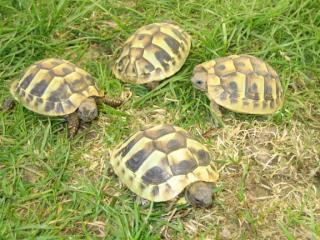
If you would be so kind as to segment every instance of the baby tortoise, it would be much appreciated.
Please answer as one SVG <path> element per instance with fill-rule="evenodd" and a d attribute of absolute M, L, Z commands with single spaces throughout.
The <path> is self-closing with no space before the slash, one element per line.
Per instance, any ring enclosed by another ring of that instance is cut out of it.
<path fill-rule="evenodd" d="M 140 84 L 146 84 L 149 89 L 155 88 L 161 80 L 165 79 L 173 75 L 181 69 L 189 53 L 191 45 L 191 36 L 175 24 L 169 23 L 155 23 L 139 28 L 125 43 L 122 51 L 113 68 L 113 72 L 116 77 L 117 78 L 125 82 L 130 82 Z"/>
<path fill-rule="evenodd" d="M 270 114 L 276 111 L 282 107 L 284 99 L 283 92 L 278 74 L 272 67 L 260 59 L 249 55 L 230 55 L 232 56 L 218 58 L 198 65 L 194 68 L 193 75 L 191 79 L 193 86 L 198 89 L 206 92 L 211 102 L 212 108 L 219 113 L 218 105 L 222 106 L 232 111 L 250 114 Z"/>
<path fill-rule="evenodd" d="M 209 207 L 212 203 L 212 192 L 215 182 L 217 182 L 219 175 L 213 167 L 212 159 L 206 147 L 197 141 L 191 138 L 184 129 L 168 124 L 161 124 L 163 125 L 150 126 L 132 136 L 114 150 L 111 159 L 111 164 L 116 174 L 125 185 L 132 191 L 139 196 L 150 201 L 159 202 L 171 200 L 175 198 L 185 189 L 185 197 L 187 201 L 193 205 L 200 207 Z"/>
<path fill-rule="evenodd" d="M 69 137 L 73 139 L 80 125 L 80 119 L 84 122 L 90 122 L 98 116 L 98 112 L 96 103 L 102 102 L 111 106 L 116 107 L 122 104 L 124 100 L 113 100 L 108 98 L 98 90 L 91 75 L 79 67 L 68 61 L 54 58 L 50 58 L 36 62 L 26 69 L 22 77 L 19 81 L 14 81 L 11 86 L 10 91 L 15 100 L 23 104 L 23 106 L 32 111 L 47 116 L 65 116 L 68 121 Z M 8 110 L 14 107 L 14 99 L 5 99 L 3 109 Z"/>

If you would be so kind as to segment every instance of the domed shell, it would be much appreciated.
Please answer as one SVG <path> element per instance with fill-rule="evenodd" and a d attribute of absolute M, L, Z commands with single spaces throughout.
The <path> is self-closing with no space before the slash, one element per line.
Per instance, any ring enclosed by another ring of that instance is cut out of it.
<path fill-rule="evenodd" d="M 176 73 L 183 65 L 189 53 L 191 44 L 191 37 L 177 25 L 169 23 L 155 23 L 139 28 L 125 43 L 121 55 L 117 60 L 113 68 L 113 72 L 116 77 L 126 82 L 134 82 L 140 84 L 146 83 L 154 81 L 159 81 L 169 77 Z"/>
<path fill-rule="evenodd" d="M 11 86 L 10 91 L 14 98 L 22 103 L 28 109 L 37 113 L 50 116 L 60 116 L 69 114 L 75 111 L 85 99 L 91 96 L 101 96 L 98 91 L 90 74 L 68 61 L 54 58 L 49 58 L 37 62 L 26 69 L 20 81 L 15 81 Z"/>
<path fill-rule="evenodd" d="M 271 66 L 262 60 L 253 56 L 247 55 L 230 55 L 232 56 L 218 58 L 201 64 L 195 67 L 193 75 L 205 73 L 207 77 L 207 84 L 208 96 L 218 104 L 230 110 L 241 113 L 256 114 L 270 114 L 282 107 L 284 99 L 283 92 L 278 74 L 276 72 Z"/>
<path fill-rule="evenodd" d="M 187 132 L 181 128 L 163 123 L 162 125 L 152 126 L 136 133 L 114 150 L 111 159 L 111 164 L 116 174 L 125 185 L 132 191 L 143 198 L 153 201 L 158 202 L 170 200 L 174 198 L 185 189 L 185 187 L 194 182 L 200 181 L 209 182 L 216 182 L 219 176 L 212 166 L 210 154 L 205 146 L 188 136 Z"/>

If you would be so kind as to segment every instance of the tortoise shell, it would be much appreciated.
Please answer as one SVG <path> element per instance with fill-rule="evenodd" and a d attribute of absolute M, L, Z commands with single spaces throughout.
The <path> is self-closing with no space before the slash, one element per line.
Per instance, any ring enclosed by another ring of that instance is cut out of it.
<path fill-rule="evenodd" d="M 142 27 L 135 32 L 125 43 L 121 55 L 117 60 L 113 68 L 113 72 L 116 77 L 126 82 L 132 82 L 140 84 L 146 83 L 154 81 L 159 81 L 169 77 L 179 71 L 183 65 L 189 53 L 191 44 L 191 37 L 177 25 L 169 23 L 154 23 L 143 27 Z"/>
<path fill-rule="evenodd" d="M 216 182 L 219 176 L 212 166 L 210 154 L 205 146 L 190 137 L 186 131 L 181 128 L 166 124 L 161 125 L 150 126 L 136 133 L 114 150 L 111 159 L 111 164 L 116 174 L 125 185 L 132 191 L 143 198 L 157 202 L 166 201 L 174 198 L 185 189 L 184 188 L 194 182 L 200 181 L 209 182 Z"/>
<path fill-rule="evenodd" d="M 197 65 L 194 70 L 194 76 L 204 73 L 207 78 L 207 89 L 209 98 L 218 104 L 228 109 L 236 112 L 252 114 L 270 114 L 282 107 L 284 98 L 282 89 L 278 74 L 276 72 L 271 66 L 262 60 L 253 56 L 247 55 L 231 55 L 231 56 L 219 58 Z"/>
<path fill-rule="evenodd" d="M 90 74 L 68 61 L 54 58 L 40 60 L 27 68 L 20 81 L 15 81 L 11 86 L 10 91 L 14 98 L 22 103 L 28 109 L 37 113 L 50 116 L 60 116 L 69 114 L 75 111 L 85 99 L 91 96 L 101 96 L 98 91 Z"/>

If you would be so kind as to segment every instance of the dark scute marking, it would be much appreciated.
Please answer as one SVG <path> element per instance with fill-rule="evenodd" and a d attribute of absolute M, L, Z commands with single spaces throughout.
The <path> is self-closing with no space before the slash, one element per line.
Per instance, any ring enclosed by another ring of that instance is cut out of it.
<path fill-rule="evenodd" d="M 216 66 L 217 69 L 222 71 L 223 70 L 225 69 L 225 65 L 224 64 L 220 64 Z"/>
<path fill-rule="evenodd" d="M 238 88 L 236 82 L 232 81 L 233 82 L 230 82 L 229 86 L 231 91 L 230 95 L 230 99 L 231 103 L 236 103 L 238 102 L 237 97 L 238 99 Z"/>
<path fill-rule="evenodd" d="M 174 53 L 177 54 L 179 53 L 179 49 L 180 45 L 179 42 L 174 39 L 175 38 L 169 37 L 165 37 L 164 39 L 167 44 Z"/>
<path fill-rule="evenodd" d="M 51 92 L 49 97 L 48 100 L 54 102 L 56 102 L 64 100 L 68 98 L 69 96 L 67 92 L 67 85 L 65 84 L 61 84 L 58 88 L 57 90 Z"/>
<path fill-rule="evenodd" d="M 145 34 L 138 34 L 138 40 L 142 40 L 147 36 Z"/>
<path fill-rule="evenodd" d="M 171 175 L 165 171 L 165 170 L 158 166 L 154 166 L 145 173 L 142 177 L 143 180 L 145 184 L 159 184 L 164 182 L 171 177 Z"/>
<path fill-rule="evenodd" d="M 173 139 L 171 140 L 167 143 L 167 147 L 170 151 L 174 151 L 184 146 L 178 141 L 179 140 Z"/>
<path fill-rule="evenodd" d="M 172 28 L 173 33 L 180 39 L 182 39 L 180 40 L 184 39 L 184 37 L 182 33 L 176 29 L 174 28 Z"/>
<path fill-rule="evenodd" d="M 247 86 L 248 82 L 246 85 L 247 91 L 246 90 L 246 95 L 249 99 L 258 100 L 259 100 L 259 94 L 257 90 L 257 86 L 256 83 L 254 83 L 250 86 Z"/>
<path fill-rule="evenodd" d="M 272 87 L 267 85 L 266 84 L 264 91 L 264 99 L 267 100 L 273 100 L 272 91 Z"/>
<path fill-rule="evenodd" d="M 121 155 L 121 157 L 125 157 L 132 148 L 143 136 L 143 134 L 141 133 L 139 134 L 127 144 L 126 145 L 126 146 L 119 151 L 117 155 L 117 157 L 120 153 Z"/>
<path fill-rule="evenodd" d="M 152 190 L 152 194 L 153 196 L 157 196 L 159 193 L 159 187 L 158 186 L 154 186 Z"/>
<path fill-rule="evenodd" d="M 130 176 L 129 178 L 130 182 L 133 182 L 133 176 Z"/>
<path fill-rule="evenodd" d="M 35 73 L 32 73 L 30 74 L 24 78 L 20 84 L 19 84 L 22 89 L 26 89 L 27 88 L 34 77 L 35 75 Z"/>
<path fill-rule="evenodd" d="M 228 93 L 225 91 L 220 94 L 220 99 L 221 101 L 225 101 L 227 99 Z"/>
<path fill-rule="evenodd" d="M 155 130 L 149 129 L 145 131 L 144 130 L 144 134 L 145 136 L 154 140 L 170 133 L 176 132 L 175 131 L 175 130 L 172 126 L 168 125 L 164 125 L 163 127 L 162 125 L 162 128 Z"/>
<path fill-rule="evenodd" d="M 257 91 L 257 87 L 256 83 L 253 83 L 251 87 L 252 92 L 253 91 Z"/>
<path fill-rule="evenodd" d="M 183 40 L 186 44 L 187 42 L 187 40 L 185 36 L 178 30 L 174 28 L 172 28 L 172 32 L 181 40 Z"/>
<path fill-rule="evenodd" d="M 36 96 L 41 97 L 47 88 L 48 86 L 48 81 L 45 79 L 42 80 L 36 84 L 32 90 L 30 92 L 31 94 Z"/>
<path fill-rule="evenodd" d="M 63 67 L 62 70 L 65 75 L 67 75 L 73 72 L 73 69 L 65 67 Z"/>
<path fill-rule="evenodd" d="M 145 68 L 146 72 L 152 72 L 155 68 L 149 61 L 144 58 L 143 59 L 145 62 Z"/>
<path fill-rule="evenodd" d="M 229 83 L 229 86 L 231 90 L 236 91 L 237 91 L 237 86 L 236 82 L 233 81 Z"/>
<path fill-rule="evenodd" d="M 166 62 L 169 62 L 171 59 L 170 55 L 166 52 L 163 50 L 160 50 L 156 51 L 155 55 L 157 59 L 165 70 L 167 70 L 169 68 L 169 64 Z"/>
<path fill-rule="evenodd" d="M 236 67 L 244 67 L 245 65 L 245 63 L 243 62 L 236 61 L 238 62 L 233 61 L 235 62 L 233 62 Z"/>
<path fill-rule="evenodd" d="M 197 153 L 199 164 L 201 166 L 206 166 L 210 164 L 210 154 L 206 151 L 202 149 L 200 150 L 198 150 Z"/>
<path fill-rule="evenodd" d="M 54 109 L 55 107 L 55 103 L 50 101 L 48 101 L 47 103 L 46 101 L 45 107 L 45 111 L 49 112 L 50 111 Z"/>
<path fill-rule="evenodd" d="M 134 172 L 136 172 L 142 164 L 149 156 L 153 151 L 153 147 L 146 147 L 145 149 L 141 149 L 130 158 L 127 160 L 126 165 L 128 168 Z"/>
<path fill-rule="evenodd" d="M 146 65 L 146 69 L 150 72 L 154 70 L 155 69 L 153 65 L 150 63 Z"/>
<path fill-rule="evenodd" d="M 198 73 L 208 73 L 208 70 L 204 67 L 201 65 L 199 65 L 195 67 L 193 71 L 193 74 Z"/>
<path fill-rule="evenodd" d="M 197 165 L 196 161 L 192 158 L 191 159 L 179 161 L 177 164 L 173 164 L 170 166 L 171 168 L 172 173 L 175 175 L 183 175 L 192 172 L 197 166 Z"/>
<path fill-rule="evenodd" d="M 56 112 L 59 113 L 63 113 L 64 111 L 63 107 L 61 103 L 62 102 L 60 102 L 56 104 Z"/>
<path fill-rule="evenodd" d="M 70 88 L 72 92 L 82 92 L 89 87 L 87 83 L 86 82 L 82 76 L 81 79 L 74 80 L 72 83 L 73 84 L 69 84 L 69 88 Z"/>
<path fill-rule="evenodd" d="M 125 174 L 125 169 L 123 167 L 121 170 L 122 174 Z"/>

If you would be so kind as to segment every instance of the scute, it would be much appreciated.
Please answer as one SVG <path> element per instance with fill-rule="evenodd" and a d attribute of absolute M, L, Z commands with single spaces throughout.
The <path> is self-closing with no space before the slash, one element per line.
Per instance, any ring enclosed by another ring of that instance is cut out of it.
<path fill-rule="evenodd" d="M 91 96 L 101 96 L 98 91 L 90 74 L 68 61 L 54 58 L 49 58 L 37 62 L 26 69 L 20 81 L 15 81 L 11 86 L 10 90 L 12 95 L 28 109 L 37 113 L 50 116 L 60 116 L 69 114 L 75 111 L 85 99 Z"/>
<path fill-rule="evenodd" d="M 154 23 L 140 28 L 125 42 L 122 52 L 113 67 L 113 73 L 117 78 L 126 82 L 134 82 L 140 84 L 147 83 L 153 81 L 160 81 L 171 76 L 181 69 L 189 53 L 191 45 L 191 37 L 177 25 L 168 23 Z"/>
<path fill-rule="evenodd" d="M 190 137 L 184 129 L 168 124 L 161 124 L 163 125 L 149 126 L 138 132 L 114 149 L 111 158 L 111 164 L 116 174 L 125 185 L 132 191 L 138 195 L 146 199 L 157 202 L 170 200 L 176 197 L 180 193 L 190 184 L 197 181 L 216 182 L 218 178 L 218 174 L 212 166 L 210 154 L 205 146 Z"/>
<path fill-rule="evenodd" d="M 211 100 L 228 109 L 236 112 L 252 114 L 271 114 L 283 106 L 283 94 L 279 77 L 274 69 L 269 65 L 260 59 L 249 55 L 230 55 L 232 56 L 218 58 L 201 64 L 195 67 L 194 74 L 201 76 L 207 76 L 208 95 Z"/>

